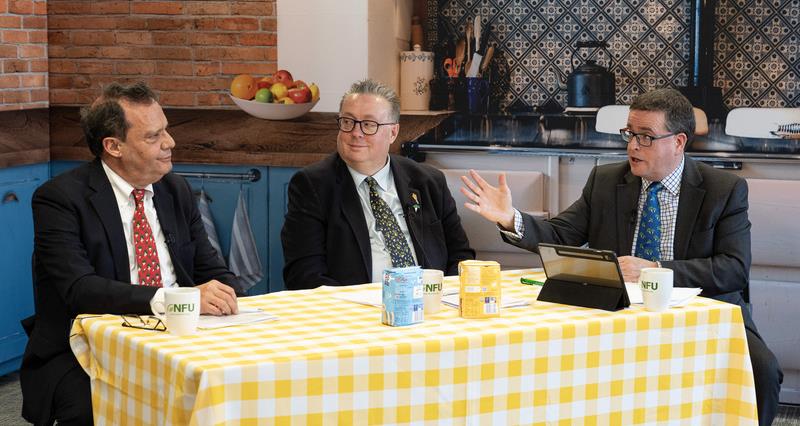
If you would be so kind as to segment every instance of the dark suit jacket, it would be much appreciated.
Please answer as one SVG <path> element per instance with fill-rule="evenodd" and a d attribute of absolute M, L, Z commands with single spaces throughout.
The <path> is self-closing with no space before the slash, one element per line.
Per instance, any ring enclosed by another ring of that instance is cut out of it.
<path fill-rule="evenodd" d="M 748 191 L 746 181 L 733 174 L 715 169 L 703 163 L 698 163 L 687 156 L 681 183 L 674 242 L 674 260 L 661 262 L 664 267 L 673 269 L 675 286 L 703 288 L 701 295 L 740 305 L 748 328 L 756 332 L 755 326 L 745 305 L 745 297 L 749 284 L 749 271 L 751 260 L 750 223 L 748 219 Z M 578 246 L 588 243 L 590 248 L 612 250 L 622 257 L 631 253 L 642 179 L 631 174 L 628 162 L 597 166 L 590 175 L 580 198 L 561 214 L 547 221 L 537 219 L 523 213 L 525 231 L 523 239 L 518 243 L 503 237 L 507 242 L 535 252 L 539 242 Z"/>
<path fill-rule="evenodd" d="M 337 153 L 319 162 L 303 169 L 293 176 L 288 189 L 289 203 L 281 236 L 285 259 L 284 278 L 287 289 L 313 288 L 323 285 L 347 285 L 367 283 L 378 278 L 372 277 L 372 262 L 368 230 L 356 188 L 346 165 Z M 439 269 L 450 275 L 457 274 L 457 264 L 462 260 L 474 258 L 475 254 L 470 246 L 443 175 L 439 170 L 393 154 L 390 163 L 397 191 L 404 206 L 405 216 L 418 262 L 423 268 Z M 418 212 L 412 208 L 412 194 L 416 194 L 419 204 Z"/>
<path fill-rule="evenodd" d="M 20 373 L 24 400 L 23 416 L 30 421 L 41 422 L 48 418 L 55 386 L 68 370 L 77 366 L 77 361 L 71 351 L 68 340 L 71 319 L 80 314 L 95 314 L 150 313 L 149 303 L 157 288 L 131 285 L 127 247 L 120 215 L 111 185 L 98 159 L 52 179 L 36 190 L 32 202 L 34 226 L 35 315 Z M 174 174 L 169 174 L 153 185 L 155 206 L 180 286 L 191 286 L 215 279 L 231 284 L 235 278 L 219 260 L 207 237 L 190 187 L 184 179 Z"/>

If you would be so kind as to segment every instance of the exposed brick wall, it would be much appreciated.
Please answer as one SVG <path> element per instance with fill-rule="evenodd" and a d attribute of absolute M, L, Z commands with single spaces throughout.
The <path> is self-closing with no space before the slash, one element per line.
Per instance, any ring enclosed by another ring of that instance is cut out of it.
<path fill-rule="evenodd" d="M 0 111 L 24 109 L 43 108 L 48 106 L 47 20 L 47 5 L 45 0 L 0 0 Z"/>
<path fill-rule="evenodd" d="M 231 79 L 239 73 L 265 74 L 275 72 L 277 64 L 277 33 L 275 0 L 203 1 L 84 1 L 49 0 L 47 4 L 49 36 L 50 102 L 54 105 L 82 105 L 95 98 L 103 85 L 113 81 L 129 82 L 144 80 L 160 93 L 162 105 L 184 107 L 211 107 L 232 104 L 227 94 Z"/>

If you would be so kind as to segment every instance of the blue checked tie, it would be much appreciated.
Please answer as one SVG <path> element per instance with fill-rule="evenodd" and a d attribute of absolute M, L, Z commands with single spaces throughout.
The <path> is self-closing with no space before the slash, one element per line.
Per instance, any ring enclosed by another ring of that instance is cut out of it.
<path fill-rule="evenodd" d="M 664 186 L 659 182 L 653 182 L 648 186 L 646 200 L 643 209 L 640 222 L 635 253 L 635 256 L 641 258 L 657 262 L 660 258 L 661 227 L 660 216 L 660 207 L 657 194 Z"/>
<path fill-rule="evenodd" d="M 367 177 L 366 181 L 369 187 L 370 202 L 373 214 L 378 230 L 383 234 L 386 246 L 389 251 L 393 267 L 401 267 L 414 266 L 414 261 L 406 239 L 399 226 L 395 217 L 386 203 L 379 195 L 377 191 L 377 183 L 373 177 Z"/>

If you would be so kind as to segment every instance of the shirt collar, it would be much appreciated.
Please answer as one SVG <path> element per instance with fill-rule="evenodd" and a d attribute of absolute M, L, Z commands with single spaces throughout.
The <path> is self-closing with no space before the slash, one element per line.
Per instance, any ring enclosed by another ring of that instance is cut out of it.
<path fill-rule="evenodd" d="M 132 191 L 136 188 L 128 183 L 125 179 L 120 176 L 103 161 L 101 159 L 101 163 L 107 177 L 118 200 L 129 199 L 132 195 Z M 153 187 L 151 183 L 144 188 L 146 192 L 146 197 L 148 193 L 151 197 L 153 193 Z"/>
<path fill-rule="evenodd" d="M 679 191 L 685 162 L 685 160 L 683 156 L 679 165 L 668 175 L 664 179 L 660 181 L 666 190 L 667 190 L 673 195 L 677 195 Z M 642 189 L 643 191 L 653 182 L 643 177 L 642 180 Z"/>
<path fill-rule="evenodd" d="M 384 191 L 388 189 L 391 176 L 390 157 L 387 157 L 387 161 L 384 167 L 372 175 L 380 188 Z M 361 185 L 368 176 L 360 173 L 348 165 L 347 167 L 357 187 Z"/>

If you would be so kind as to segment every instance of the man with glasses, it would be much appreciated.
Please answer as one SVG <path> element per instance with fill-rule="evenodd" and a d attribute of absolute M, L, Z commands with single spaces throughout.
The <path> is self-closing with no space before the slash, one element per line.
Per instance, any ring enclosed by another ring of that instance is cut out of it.
<path fill-rule="evenodd" d="M 127 86 L 113 83 L 105 87 L 101 96 L 81 112 L 81 124 L 94 160 L 51 179 L 36 190 L 32 202 L 35 237 L 34 252 L 35 315 L 23 322 L 30 337 L 24 355 L 20 372 L 24 418 L 36 424 L 93 424 L 89 378 L 71 351 L 69 340 L 71 320 L 80 314 L 151 314 L 151 301 L 163 297 L 164 288 L 174 286 L 196 286 L 200 291 L 200 313 L 218 315 L 238 313 L 236 295 L 231 285 L 236 280 L 209 243 L 191 188 L 183 178 L 172 173 L 171 153 L 176 144 L 169 133 L 167 119 L 152 90 L 142 82 Z M 133 316 L 124 318 L 125 324 L 139 328 L 164 329 L 163 324 Z"/>
<path fill-rule="evenodd" d="M 579 199 L 563 212 L 549 220 L 541 220 L 513 209 L 510 191 L 502 174 L 497 187 L 490 185 L 474 171 L 470 171 L 471 178 L 461 177 L 465 187 L 460 190 L 469 199 L 465 206 L 498 225 L 505 242 L 536 252 L 539 242 L 551 243 L 611 250 L 619 255 L 619 263 L 626 281 L 637 281 L 642 268 L 660 266 L 673 269 L 675 285 L 702 288 L 701 295 L 741 306 L 746 328 L 749 349 L 753 366 L 760 423 L 768 426 L 776 414 L 782 373 L 774 356 L 759 336 L 744 298 L 749 286 L 750 250 L 750 223 L 747 216 L 748 191 L 746 182 L 732 173 L 716 170 L 683 154 L 695 134 L 695 120 L 692 106 L 684 96 L 672 89 L 660 89 L 638 96 L 631 105 L 626 128 L 619 130 L 627 145 L 628 162 L 597 166 L 591 173 Z"/>
<path fill-rule="evenodd" d="M 456 274 L 458 261 L 474 258 L 474 252 L 470 247 L 444 176 L 440 171 L 400 156 L 389 155 L 389 148 L 398 136 L 400 110 L 399 99 L 393 90 L 380 83 L 368 79 L 354 83 L 341 100 L 338 122 L 337 152 L 320 162 L 304 168 L 292 177 L 288 190 L 288 209 L 281 235 L 285 260 L 284 279 L 287 289 L 304 289 L 327 285 L 349 285 L 380 281 L 384 268 L 419 265 L 424 268 L 439 269 L 450 275 Z"/>

